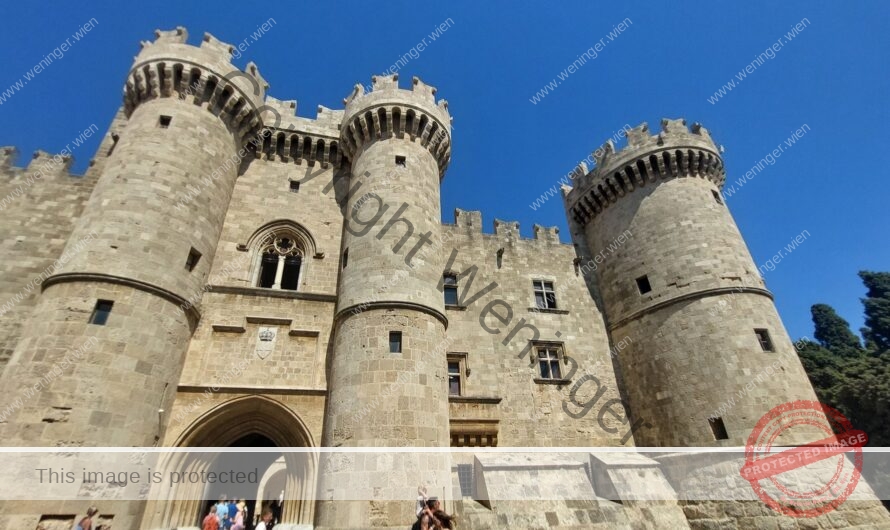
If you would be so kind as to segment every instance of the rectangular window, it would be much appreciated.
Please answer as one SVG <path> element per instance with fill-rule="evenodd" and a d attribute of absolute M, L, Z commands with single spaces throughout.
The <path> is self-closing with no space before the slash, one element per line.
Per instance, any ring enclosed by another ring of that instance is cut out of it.
<path fill-rule="evenodd" d="M 389 335 L 390 353 L 402 353 L 402 332 L 390 332 Z"/>
<path fill-rule="evenodd" d="M 458 288 L 457 276 L 453 274 L 444 274 L 444 301 L 445 305 L 450 305 L 455 306 L 459 305 Z"/>
<path fill-rule="evenodd" d="M 537 352 L 540 371 L 540 375 L 542 379 L 562 379 L 560 361 L 560 348 L 553 346 L 543 346 L 537 348 Z"/>
<path fill-rule="evenodd" d="M 161 115 L 159 118 L 159 127 L 162 128 L 168 128 L 172 120 L 172 116 Z"/>
<path fill-rule="evenodd" d="M 186 261 L 185 266 L 188 271 L 193 271 L 199 261 L 201 257 L 201 253 L 192 247 L 189 253 Z"/>
<path fill-rule="evenodd" d="M 729 439 L 729 437 L 722 418 L 719 417 L 715 418 L 710 418 L 708 419 L 710 427 L 714 436 L 715 440 L 724 440 Z"/>
<path fill-rule="evenodd" d="M 298 181 L 290 180 L 289 183 L 289 190 L 294 193 L 298 192 L 300 187 L 300 182 Z"/>
<path fill-rule="evenodd" d="M 724 204 L 721 196 L 719 192 L 715 190 L 711 190 L 713 196 L 715 200 L 718 204 L 722 205 Z"/>
<path fill-rule="evenodd" d="M 90 317 L 89 322 L 90 324 L 101 325 L 105 325 L 107 321 L 113 305 L 113 301 L 103 300 L 98 300 Z"/>
<path fill-rule="evenodd" d="M 636 279 L 636 283 L 640 294 L 645 294 L 651 291 L 651 286 L 647 276 L 645 275 Z"/>
<path fill-rule="evenodd" d="M 405 167 L 406 167 L 406 157 L 404 156 L 396 156 L 395 158 L 395 162 L 396 166 Z"/>
<path fill-rule="evenodd" d="M 348 248 L 344 250 L 342 260 L 342 268 L 344 269 L 347 267 L 348 263 Z"/>
<path fill-rule="evenodd" d="M 557 309 L 554 286 L 552 282 L 540 280 L 534 280 L 533 283 L 536 306 L 540 309 Z"/>
<path fill-rule="evenodd" d="M 774 347 L 771 338 L 767 329 L 754 329 L 755 333 L 763 351 L 770 352 L 775 352 Z"/>
<path fill-rule="evenodd" d="M 455 359 L 450 359 L 447 364 L 448 370 L 448 375 L 449 395 L 456 396 L 461 396 L 461 364 L 459 360 Z"/>

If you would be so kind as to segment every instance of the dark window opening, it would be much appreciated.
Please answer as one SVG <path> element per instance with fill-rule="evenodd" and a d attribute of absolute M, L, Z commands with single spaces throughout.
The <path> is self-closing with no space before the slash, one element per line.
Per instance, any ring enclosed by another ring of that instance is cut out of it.
<path fill-rule="evenodd" d="M 348 249 L 345 249 L 343 253 L 342 262 L 342 267 L 344 270 L 347 266 L 348 264 Z"/>
<path fill-rule="evenodd" d="M 723 205 L 723 200 L 719 192 L 715 190 L 711 190 L 713 196 L 715 200 L 718 204 Z"/>
<path fill-rule="evenodd" d="M 541 378 L 546 379 L 561 379 L 561 371 L 559 357 L 559 350 L 553 347 L 538 348 L 538 358 Z"/>
<path fill-rule="evenodd" d="M 534 280 L 533 283 L 536 304 L 537 308 L 544 309 L 557 309 L 554 286 L 552 282 Z"/>
<path fill-rule="evenodd" d="M 390 353 L 402 353 L 402 332 L 390 332 L 389 335 Z"/>
<path fill-rule="evenodd" d="M 397 166 L 406 167 L 406 157 L 404 156 L 396 156 L 395 159 L 395 163 Z"/>
<path fill-rule="evenodd" d="M 258 286 L 264 288 L 270 288 L 274 286 L 277 270 L 279 257 L 276 253 L 269 251 L 271 252 L 264 253 L 261 259 L 259 282 Z"/>
<path fill-rule="evenodd" d="M 301 262 L 301 256 L 289 256 L 284 258 L 284 264 L 281 282 L 281 289 L 286 290 L 297 290 L 300 272 Z"/>
<path fill-rule="evenodd" d="M 457 276 L 452 274 L 446 274 L 444 277 L 444 303 L 447 305 L 459 305 L 458 289 L 457 280 Z"/>
<path fill-rule="evenodd" d="M 186 269 L 190 271 L 194 270 L 200 259 L 202 254 L 192 247 L 189 252 L 185 265 Z"/>
<path fill-rule="evenodd" d="M 763 351 L 770 352 L 775 352 L 774 347 L 771 338 L 767 329 L 754 329 L 755 333 Z"/>
<path fill-rule="evenodd" d="M 461 394 L 461 372 L 460 361 L 456 360 L 452 361 L 448 361 L 448 375 L 449 395 L 460 396 Z"/>
<path fill-rule="evenodd" d="M 652 290 L 648 277 L 645 275 L 636 279 L 636 283 L 640 294 L 646 294 Z"/>
<path fill-rule="evenodd" d="M 289 180 L 289 186 L 290 192 L 291 192 L 295 193 L 299 191 L 300 186 L 300 182 L 298 181 L 291 180 L 290 182 Z"/>
<path fill-rule="evenodd" d="M 98 300 L 90 317 L 89 322 L 90 324 L 101 325 L 105 325 L 107 321 L 113 305 L 113 301 L 103 300 Z"/>
<path fill-rule="evenodd" d="M 168 128 L 172 120 L 172 116 L 161 115 L 159 119 L 159 126 L 162 128 Z"/>
<path fill-rule="evenodd" d="M 709 418 L 708 421 L 713 434 L 715 440 L 724 440 L 729 439 L 729 437 L 722 418 L 718 417 L 716 418 Z"/>

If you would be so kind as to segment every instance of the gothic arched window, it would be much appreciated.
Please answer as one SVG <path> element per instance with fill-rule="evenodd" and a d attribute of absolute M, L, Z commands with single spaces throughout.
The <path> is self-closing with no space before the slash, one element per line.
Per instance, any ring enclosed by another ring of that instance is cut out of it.
<path fill-rule="evenodd" d="M 302 277 L 305 273 L 306 257 L 314 253 L 314 241 L 307 231 L 295 223 L 284 221 L 269 224 L 254 234 L 250 241 L 255 253 L 253 279 L 253 283 L 256 287 L 296 291 L 300 287 Z"/>

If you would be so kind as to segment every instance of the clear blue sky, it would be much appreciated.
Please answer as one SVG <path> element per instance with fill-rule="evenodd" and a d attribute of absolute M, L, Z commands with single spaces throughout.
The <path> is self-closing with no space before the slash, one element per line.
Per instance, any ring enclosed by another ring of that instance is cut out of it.
<path fill-rule="evenodd" d="M 271 16 L 277 23 L 235 63 L 256 62 L 271 85 L 271 96 L 299 100 L 299 115 L 314 116 L 316 104 L 337 108 L 352 86 L 384 71 L 449 17 L 452 26 L 399 72 L 405 87 L 415 75 L 438 87 L 455 118 L 453 161 L 444 182 L 442 197 L 445 222 L 455 207 L 483 210 L 486 232 L 495 218 L 520 221 L 523 234 L 530 237 L 533 223 L 560 226 L 564 242 L 568 236 L 561 200 L 551 200 L 535 212 L 528 205 L 624 124 L 647 122 L 656 130 L 662 117 L 682 117 L 703 123 L 724 147 L 729 181 L 739 177 L 804 123 L 811 130 L 769 167 L 727 201 L 758 263 L 764 262 L 804 229 L 811 237 L 766 276 L 792 337 L 811 336 L 810 304 L 831 303 L 857 329 L 862 325 L 860 269 L 890 270 L 890 251 L 887 244 L 890 152 L 887 146 L 890 32 L 890 4 L 874 1 L 830 7 L 804 2 L 763 3 L 753 8 L 727 2 L 640 3 L 616 2 L 526 3 L 522 8 L 506 2 L 355 2 L 245 3 L 160 1 L 142 5 L 15 2 L 5 6 L 0 42 L 1 93 L 93 16 L 99 25 L 0 107 L 0 144 L 19 146 L 24 164 L 35 149 L 58 151 L 94 122 L 103 132 L 121 101 L 121 86 L 141 40 L 152 40 L 154 29 L 186 25 L 195 44 L 206 31 L 229 43 L 239 43 Z M 707 98 L 805 17 L 808 26 L 715 105 Z M 607 46 L 536 105 L 529 98 L 603 37 Z M 76 171 L 83 172 L 99 141 L 99 134 L 76 152 Z M 612 42 L 605 36 L 625 17 L 633 24 Z"/>

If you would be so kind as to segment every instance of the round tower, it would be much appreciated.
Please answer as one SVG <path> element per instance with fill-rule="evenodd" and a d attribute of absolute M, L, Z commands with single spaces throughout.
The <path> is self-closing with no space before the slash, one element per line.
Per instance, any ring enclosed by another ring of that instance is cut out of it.
<path fill-rule="evenodd" d="M 411 91 L 400 89 L 395 75 L 373 77 L 373 90 L 366 94 L 360 84 L 344 102 L 346 106 L 341 128 L 341 148 L 351 162 L 349 192 L 344 201 L 344 227 L 335 338 L 331 362 L 324 439 L 324 446 L 355 447 L 371 446 L 450 447 L 445 341 L 446 320 L 442 292 L 437 289 L 443 270 L 440 230 L 440 183 L 450 159 L 450 118 L 445 101 L 435 99 L 435 89 L 414 78 Z M 365 473 L 346 464 L 348 480 L 325 474 L 321 480 L 318 526 L 334 528 L 357 528 L 402 524 L 414 518 L 411 502 L 421 481 L 431 484 L 430 492 L 450 491 L 450 464 L 446 454 L 425 454 L 422 463 L 387 471 L 385 485 L 380 482 L 381 473 Z M 343 498 L 343 494 L 362 499 L 401 500 L 393 502 L 325 502 Z M 349 494 L 338 488 L 349 487 Z"/>
<path fill-rule="evenodd" d="M 725 179 L 723 162 L 706 129 L 695 123 L 689 131 L 685 120 L 662 120 L 662 132 L 652 136 L 645 123 L 629 132 L 627 146 L 617 153 L 610 141 L 595 153 L 596 169 L 582 176 L 566 196 L 566 206 L 576 240 L 583 238 L 594 257 L 581 270 L 594 274 L 623 379 L 633 421 L 646 423 L 634 434 L 637 446 L 673 446 L 744 445 L 756 422 L 774 406 L 796 400 L 816 400 L 815 394 L 751 255 L 720 193 Z M 787 443 L 825 437 L 824 432 L 794 429 L 781 440 Z"/>
<path fill-rule="evenodd" d="M 40 446 L 63 445 L 150 446 L 162 436 L 163 410 L 169 410 L 191 333 L 200 313 L 198 304 L 208 275 L 247 139 L 262 127 L 257 109 L 262 103 L 265 84 L 252 63 L 244 74 L 230 63 L 232 47 L 206 34 L 200 47 L 188 46 L 185 28 L 156 32 L 156 42 L 144 42 L 128 75 L 123 97 L 128 118 L 54 272 L 44 281 L 42 293 L 6 373 L 7 397 L 39 385 L 40 392 L 25 403 L 6 429 L 4 443 Z"/>

